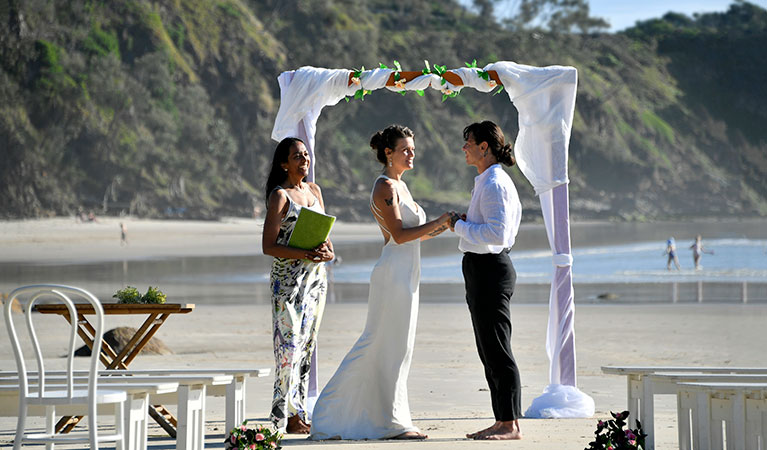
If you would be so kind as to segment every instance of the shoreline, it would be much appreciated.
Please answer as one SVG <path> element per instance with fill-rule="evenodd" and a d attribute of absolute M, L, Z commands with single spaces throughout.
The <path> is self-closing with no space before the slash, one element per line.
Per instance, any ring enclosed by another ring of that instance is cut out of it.
<path fill-rule="evenodd" d="M 98 222 L 77 223 L 73 216 L 44 219 L 0 221 L 0 263 L 73 263 L 147 260 L 180 257 L 261 255 L 261 237 L 262 219 L 224 218 L 218 221 L 159 220 L 111 217 L 98 218 Z M 718 235 L 767 239 L 767 219 L 730 219 L 721 221 L 634 223 L 601 222 L 597 221 L 575 222 L 571 224 L 571 241 L 574 248 L 587 246 L 622 244 L 628 240 L 665 242 L 669 235 L 676 235 L 678 242 L 701 232 L 709 239 Z M 373 221 L 364 223 L 338 222 L 330 236 L 337 247 L 347 249 L 360 244 L 376 247 L 383 242 L 377 225 Z M 518 250 L 550 250 L 543 223 L 522 223 L 514 248 Z M 127 226 L 128 245 L 121 246 L 119 225 L 123 221 Z M 450 235 L 444 233 L 433 241 L 448 239 Z M 424 245 L 435 245 L 427 240 Z M 729 225 L 722 229 L 723 222 Z"/>

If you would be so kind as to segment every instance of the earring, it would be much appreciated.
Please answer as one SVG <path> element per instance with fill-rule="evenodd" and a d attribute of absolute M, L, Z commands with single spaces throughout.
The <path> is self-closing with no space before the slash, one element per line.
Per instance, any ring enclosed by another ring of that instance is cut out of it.
<path fill-rule="evenodd" d="M 283 167 L 284 172 L 288 172 L 288 169 L 284 168 Z"/>
<path fill-rule="evenodd" d="M 390 158 L 388 161 L 388 166 L 391 167 L 393 166 L 392 160 Z"/>
<path fill-rule="evenodd" d="M 484 155 L 482 156 L 486 157 L 488 155 L 488 151 L 486 149 L 484 152 Z"/>

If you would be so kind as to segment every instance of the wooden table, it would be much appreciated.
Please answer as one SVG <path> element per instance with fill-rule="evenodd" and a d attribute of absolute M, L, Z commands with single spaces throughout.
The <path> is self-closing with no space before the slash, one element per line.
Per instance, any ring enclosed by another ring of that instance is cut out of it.
<path fill-rule="evenodd" d="M 131 363 L 171 314 L 187 314 L 194 310 L 195 304 L 103 304 L 104 315 L 147 315 L 146 319 L 122 350 L 118 353 L 103 339 L 99 358 L 108 370 L 126 370 Z M 76 309 L 78 334 L 92 351 L 95 335 L 95 330 L 85 316 L 96 314 L 93 306 L 89 304 L 75 304 Z M 149 413 L 157 423 L 167 431 L 174 438 L 176 434 L 176 419 L 161 405 L 149 406 Z M 43 314 L 57 314 L 63 316 L 69 323 L 73 321 L 65 304 L 40 304 L 35 307 L 36 311 Z M 64 417 L 56 424 L 56 432 L 69 432 L 83 417 Z"/>

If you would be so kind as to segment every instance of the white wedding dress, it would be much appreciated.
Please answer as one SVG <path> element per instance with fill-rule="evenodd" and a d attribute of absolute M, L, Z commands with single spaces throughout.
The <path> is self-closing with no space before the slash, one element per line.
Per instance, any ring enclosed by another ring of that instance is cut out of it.
<path fill-rule="evenodd" d="M 419 300 L 420 262 L 420 239 L 398 245 L 390 237 L 371 275 L 366 326 L 361 336 L 346 356 L 337 370 L 322 392 L 314 408 L 311 427 L 311 439 L 386 439 L 411 431 L 420 431 L 412 424 L 407 391 L 407 382 L 415 339 Z M 416 204 L 414 209 L 400 200 L 399 207 L 404 229 L 425 224 L 425 212 Z M 383 221 L 371 196 L 371 208 L 385 231 Z M 406 191 L 405 182 L 399 181 Z"/>

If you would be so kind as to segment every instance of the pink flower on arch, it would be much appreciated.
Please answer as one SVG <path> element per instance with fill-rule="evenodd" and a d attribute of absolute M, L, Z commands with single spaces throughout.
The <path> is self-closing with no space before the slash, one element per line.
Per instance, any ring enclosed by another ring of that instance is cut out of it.
<path fill-rule="evenodd" d="M 497 82 L 496 81 L 491 79 L 491 80 L 488 81 L 488 86 L 491 88 L 495 88 L 497 86 Z"/>
<path fill-rule="evenodd" d="M 256 441 L 262 441 L 266 438 L 265 437 L 263 434 L 259 433 L 258 432 L 255 436 Z"/>
<path fill-rule="evenodd" d="M 352 77 L 351 80 L 352 83 L 356 85 L 360 85 L 361 83 L 361 81 L 359 77 Z"/>
<path fill-rule="evenodd" d="M 399 80 L 394 82 L 394 86 L 400 89 L 405 89 L 405 82 L 407 82 L 408 81 L 404 78 L 402 78 Z"/>

